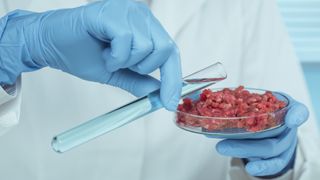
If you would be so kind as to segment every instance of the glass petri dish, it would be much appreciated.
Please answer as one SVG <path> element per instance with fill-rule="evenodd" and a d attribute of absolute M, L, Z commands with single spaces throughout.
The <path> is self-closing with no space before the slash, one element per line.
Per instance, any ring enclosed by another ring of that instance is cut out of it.
<path fill-rule="evenodd" d="M 215 117 L 201 116 L 177 110 L 175 113 L 175 117 L 174 121 L 177 126 L 184 130 L 195 133 L 203 134 L 215 138 L 243 139 L 254 139 L 261 138 L 272 137 L 276 136 L 286 129 L 284 122 L 285 116 L 288 110 L 290 104 L 289 98 L 283 94 L 276 92 L 272 92 L 277 99 L 286 102 L 284 107 L 273 112 L 267 113 L 261 113 L 251 116 L 227 117 Z M 201 91 L 196 91 L 185 96 L 182 98 L 189 98 L 193 100 L 199 99 Z M 251 88 L 246 88 L 243 90 L 247 90 L 251 93 L 264 94 L 267 90 Z M 210 88 L 213 92 L 218 91 L 223 89 L 221 88 L 217 89 L 215 88 Z M 255 123 L 255 126 L 251 125 Z M 234 88 L 228 88 L 231 89 L 236 89 Z"/>

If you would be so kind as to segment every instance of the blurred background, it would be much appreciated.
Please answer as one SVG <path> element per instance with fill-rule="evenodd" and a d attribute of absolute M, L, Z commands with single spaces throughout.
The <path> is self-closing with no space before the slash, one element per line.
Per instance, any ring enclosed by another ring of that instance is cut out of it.
<path fill-rule="evenodd" d="M 287 27 L 290 36 L 295 48 L 297 54 L 300 60 L 303 69 L 314 108 L 317 114 L 318 124 L 320 128 L 320 0 L 277 0 L 285 23 Z"/>

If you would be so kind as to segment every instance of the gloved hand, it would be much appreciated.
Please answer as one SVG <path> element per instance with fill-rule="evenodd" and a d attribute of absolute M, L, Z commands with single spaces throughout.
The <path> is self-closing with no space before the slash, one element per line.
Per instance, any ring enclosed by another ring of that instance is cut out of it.
<path fill-rule="evenodd" d="M 83 79 L 117 86 L 130 92 L 137 96 L 141 96 L 160 87 L 160 97 L 164 106 L 170 110 L 175 110 L 179 99 L 182 86 L 180 60 L 178 49 L 170 37 L 158 21 L 144 4 L 128 0 L 109 0 L 94 3 L 77 8 L 58 10 L 41 13 L 37 13 L 17 11 L 2 19 L 2 22 L 7 21 L 5 30 L 1 37 L 0 43 L 1 55 L 0 61 L 2 73 L 8 76 L 2 83 L 12 84 L 22 72 L 33 71 L 47 66 L 58 69 Z M 152 72 L 160 68 L 161 78 L 161 83 L 147 74 Z"/>
<path fill-rule="evenodd" d="M 290 96 L 286 95 L 289 98 L 290 106 L 285 118 L 285 125 L 288 127 L 279 136 L 262 139 L 248 139 L 238 140 L 228 139 L 220 141 L 216 146 L 216 150 L 222 155 L 234 157 L 239 158 L 243 158 L 248 162 L 245 166 L 246 171 L 253 176 L 263 176 L 274 175 L 280 172 L 284 169 L 289 165 L 294 162 L 294 154 L 297 144 L 297 128 L 308 119 L 309 112 L 306 106 L 294 100 Z"/>

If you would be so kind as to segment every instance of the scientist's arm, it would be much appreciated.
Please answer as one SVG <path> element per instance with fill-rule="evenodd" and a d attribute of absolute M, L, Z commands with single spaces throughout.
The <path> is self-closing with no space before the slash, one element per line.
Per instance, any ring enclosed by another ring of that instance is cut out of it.
<path fill-rule="evenodd" d="M 175 44 L 154 16 L 144 4 L 128 0 L 111 0 L 95 2 L 89 5 L 71 9 L 56 10 L 42 13 L 36 13 L 17 10 L 0 19 L 5 28 L 0 38 L 0 85 L 10 85 L 15 83 L 17 78 L 24 72 L 34 71 L 44 67 L 49 67 L 58 69 L 83 79 L 119 87 L 137 96 L 141 96 L 153 90 L 160 88 L 160 98 L 165 107 L 170 110 L 175 110 L 180 96 L 181 86 L 181 72 L 179 52 Z M 160 70 L 161 82 L 148 75 L 148 74 L 158 69 Z"/>

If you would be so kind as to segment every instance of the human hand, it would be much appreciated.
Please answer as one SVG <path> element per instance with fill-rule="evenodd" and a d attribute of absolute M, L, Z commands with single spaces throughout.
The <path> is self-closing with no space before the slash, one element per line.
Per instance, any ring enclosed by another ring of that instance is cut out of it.
<path fill-rule="evenodd" d="M 216 150 L 221 154 L 227 156 L 245 159 L 247 162 L 245 168 L 248 173 L 253 176 L 266 176 L 278 174 L 280 172 L 284 173 L 283 170 L 291 168 L 286 168 L 291 165 L 289 164 L 294 162 L 294 158 L 295 151 L 297 144 L 297 128 L 307 120 L 309 114 L 308 110 L 306 106 L 296 101 L 287 95 L 289 98 L 290 107 L 285 117 L 285 124 L 287 127 L 281 134 L 275 137 L 266 138 L 262 139 L 240 139 L 242 140 L 227 139 L 220 141 L 216 146 Z"/>
<path fill-rule="evenodd" d="M 146 6 L 141 3 L 129 0 L 109 0 L 107 1 L 101 1 L 77 8 L 58 10 L 41 13 L 25 13 L 21 16 L 15 15 L 11 16 L 7 24 L 7 29 L 15 29 L 11 31 L 6 30 L 2 40 L 5 42 L 13 41 L 23 43 L 26 47 L 23 52 L 25 52 L 24 63 L 16 63 L 15 66 L 19 65 L 18 72 L 14 72 L 11 79 L 15 79 L 21 72 L 30 71 L 48 66 L 53 68 L 58 69 L 86 80 L 108 84 L 119 87 L 128 91 L 137 96 L 142 96 L 160 87 L 160 97 L 163 104 L 168 110 L 175 110 L 179 99 L 182 85 L 181 76 L 180 58 L 178 50 L 175 44 L 168 34 Z M 148 75 L 148 74 L 160 68 L 161 78 L 161 82 Z M 11 40 L 18 37 L 22 40 Z"/>

